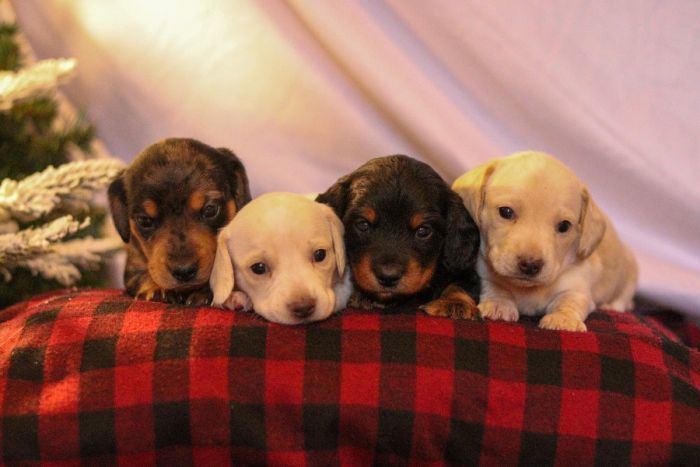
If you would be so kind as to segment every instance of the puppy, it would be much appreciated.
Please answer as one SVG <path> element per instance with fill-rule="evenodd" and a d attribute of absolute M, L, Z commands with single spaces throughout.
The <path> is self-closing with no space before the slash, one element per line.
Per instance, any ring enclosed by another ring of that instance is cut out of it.
<path fill-rule="evenodd" d="M 423 308 L 429 315 L 472 318 L 478 315 L 474 297 L 478 297 L 479 281 L 474 269 L 479 241 L 477 228 L 458 196 L 432 168 L 424 163 L 403 155 L 394 155 L 370 160 L 353 172 L 341 178 L 325 192 L 318 196 L 317 201 L 330 205 L 342 220 L 345 227 L 345 242 L 355 290 L 351 303 L 353 307 L 370 308 L 397 304 L 411 300 L 424 304 Z"/>
<path fill-rule="evenodd" d="M 539 324 L 541 328 L 577 331 L 586 331 L 585 319 L 596 306 L 621 311 L 632 308 L 637 279 L 637 266 L 632 253 L 620 240 L 609 220 L 591 198 L 586 187 L 571 170 L 549 155 L 537 152 L 522 152 L 484 164 L 468 172 L 455 181 L 452 188 L 460 194 L 481 231 L 481 245 L 477 268 L 482 278 L 482 289 L 479 307 L 482 317 L 516 322 L 520 313 L 527 315 L 545 314 Z"/>
<path fill-rule="evenodd" d="M 234 216 L 251 198 L 244 166 L 232 152 L 224 148 L 216 149 L 191 139 L 172 138 L 153 144 L 140 153 L 133 163 L 112 182 L 108 190 L 109 204 L 116 229 L 126 244 L 127 257 L 124 275 L 126 291 L 133 296 L 144 299 L 198 305 L 208 303 L 211 297 L 208 282 L 215 256 L 217 231 L 231 220 Z"/>
<path fill-rule="evenodd" d="M 268 193 L 253 200 L 220 232 L 215 262 L 210 281 L 213 292 L 213 305 L 235 309 L 250 309 L 270 321 L 282 324 L 300 324 L 324 319 L 345 306 L 352 289 L 349 272 L 346 268 L 345 250 L 343 242 L 343 225 L 330 208 L 301 195 L 289 193 Z"/>

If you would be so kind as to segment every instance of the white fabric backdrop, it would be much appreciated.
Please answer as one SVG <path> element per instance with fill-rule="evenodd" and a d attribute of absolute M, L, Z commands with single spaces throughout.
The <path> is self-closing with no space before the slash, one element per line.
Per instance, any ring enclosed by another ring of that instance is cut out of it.
<path fill-rule="evenodd" d="M 595 0 L 385 1 L 123 0 L 14 0 L 18 21 L 39 58 L 73 56 L 79 59 L 79 75 L 66 88 L 66 95 L 88 114 L 109 150 L 128 161 L 150 143 L 168 136 L 189 136 L 233 149 L 246 163 L 254 194 L 276 190 L 321 191 L 372 156 L 405 153 L 429 162 L 449 181 L 486 159 L 526 148 L 549 151 L 574 168 L 640 258 L 642 295 L 700 316 L 700 158 L 700 3 L 693 0 Z"/>

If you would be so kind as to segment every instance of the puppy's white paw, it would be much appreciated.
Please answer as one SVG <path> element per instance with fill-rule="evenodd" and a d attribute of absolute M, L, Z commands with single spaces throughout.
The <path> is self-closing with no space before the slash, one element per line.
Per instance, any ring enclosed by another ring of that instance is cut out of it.
<path fill-rule="evenodd" d="M 539 328 L 554 330 L 562 330 L 579 332 L 583 332 L 587 331 L 587 328 L 583 321 L 579 318 L 563 312 L 554 312 L 544 316 L 539 323 Z"/>
<path fill-rule="evenodd" d="M 242 311 L 250 311 L 254 308 L 251 300 L 249 296 L 244 292 L 240 291 L 233 291 L 225 301 L 222 305 L 223 307 L 231 310 Z"/>
<path fill-rule="evenodd" d="M 605 310 L 620 312 L 631 310 L 634 307 L 629 305 L 630 304 L 621 300 L 617 300 L 612 302 L 600 305 L 599 308 Z"/>
<path fill-rule="evenodd" d="M 494 320 L 500 320 L 514 322 L 519 319 L 519 314 L 516 306 L 514 302 L 507 300 L 488 300 L 488 299 L 481 302 L 478 306 L 479 311 L 482 318 Z"/>

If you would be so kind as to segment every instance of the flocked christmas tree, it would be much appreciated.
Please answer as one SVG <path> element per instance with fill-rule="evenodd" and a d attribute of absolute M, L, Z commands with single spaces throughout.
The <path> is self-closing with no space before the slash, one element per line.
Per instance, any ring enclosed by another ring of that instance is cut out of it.
<path fill-rule="evenodd" d="M 70 162 L 76 153 L 90 154 L 95 131 L 80 115 L 67 122 L 62 117 L 54 91 L 59 81 L 70 75 L 76 64 L 72 59 L 47 60 L 24 66 L 16 25 L 0 23 L 0 308 L 44 291 L 72 285 L 87 286 L 102 286 L 106 280 L 106 269 L 102 265 L 102 256 L 118 247 L 116 239 L 99 238 L 105 217 L 105 209 L 93 202 L 94 193 L 104 188 L 122 167 L 122 163 L 112 159 L 95 159 Z"/>

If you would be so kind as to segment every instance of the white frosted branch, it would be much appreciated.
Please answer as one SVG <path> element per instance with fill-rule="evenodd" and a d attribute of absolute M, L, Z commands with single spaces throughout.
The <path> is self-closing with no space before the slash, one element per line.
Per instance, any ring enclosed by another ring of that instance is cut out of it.
<path fill-rule="evenodd" d="M 87 270 L 95 270 L 102 260 L 101 256 L 121 248 L 121 241 L 117 238 L 103 238 L 97 239 L 90 237 L 59 242 L 66 237 L 89 225 L 89 218 L 80 223 L 70 216 L 65 216 L 45 225 L 32 229 L 26 229 L 13 234 L 0 235 L 0 272 L 7 281 L 11 280 L 11 271 L 19 267 L 26 268 L 35 275 L 40 275 L 47 279 L 53 279 L 65 286 L 71 285 L 81 278 L 80 268 Z"/>
<path fill-rule="evenodd" d="M 7 71 L 0 72 L 0 110 L 6 110 L 10 108 L 15 101 L 54 89 L 60 80 L 70 75 L 74 70 L 77 64 L 76 59 L 71 58 L 67 59 L 50 59 L 41 61 L 17 72 Z"/>
<path fill-rule="evenodd" d="M 84 228 L 90 223 L 90 219 L 86 218 L 82 223 L 76 220 L 71 215 L 66 215 L 39 227 L 23 229 L 15 233 L 11 233 L 0 235 L 0 266 L 7 268 L 14 265 L 23 259 L 49 252 L 52 244 Z"/>
<path fill-rule="evenodd" d="M 20 181 L 5 178 L 0 185 L 0 222 L 6 221 L 13 218 L 23 222 L 35 220 L 50 212 L 63 203 L 81 204 L 87 202 L 94 191 L 105 187 L 124 168 L 124 163 L 115 159 L 100 159 L 73 162 L 64 164 L 57 168 L 50 166 L 41 172 L 31 175 Z"/>

